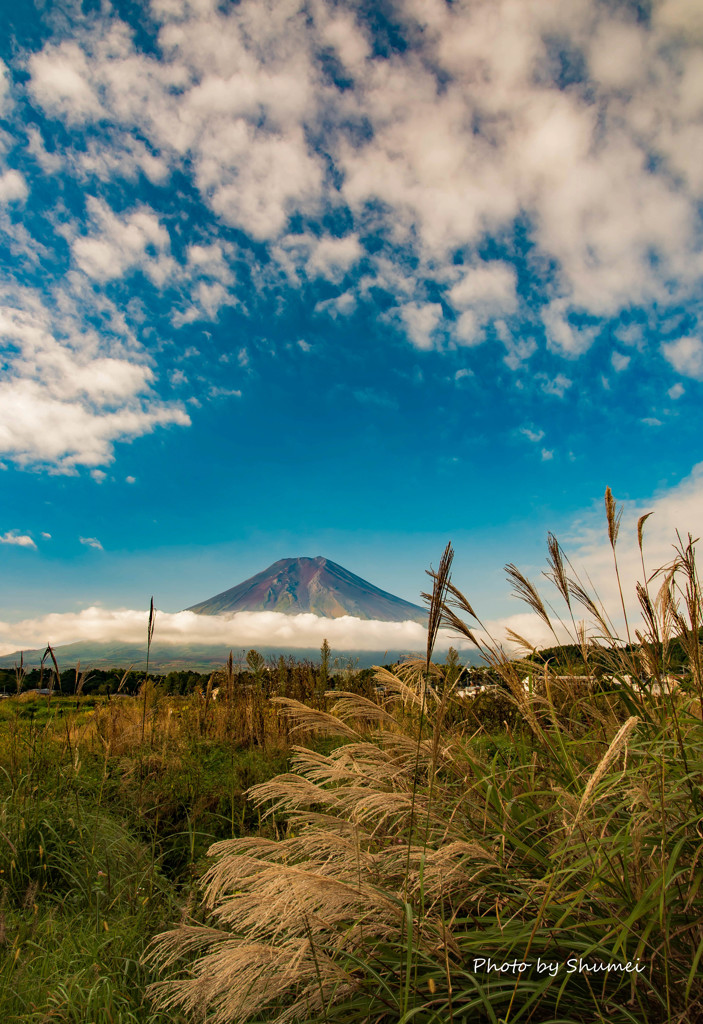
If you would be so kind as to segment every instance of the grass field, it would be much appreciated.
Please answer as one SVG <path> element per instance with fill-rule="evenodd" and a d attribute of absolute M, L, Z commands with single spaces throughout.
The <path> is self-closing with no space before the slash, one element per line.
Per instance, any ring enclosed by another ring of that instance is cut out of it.
<path fill-rule="evenodd" d="M 628 1024 L 703 1022 L 703 608 L 692 543 L 680 544 L 671 566 L 644 579 L 638 589 L 641 617 L 624 623 L 632 642 L 621 639 L 600 603 L 579 583 L 554 538 L 549 539 L 549 573 L 566 613 L 558 622 L 535 587 L 512 566 L 507 568 L 516 590 L 562 640 L 548 658 L 526 645 L 519 659 L 488 637 L 468 600 L 451 584 L 449 548 L 433 580 L 427 660 L 331 680 L 324 658 L 318 668 L 268 667 L 252 653 L 245 676 L 228 664 L 202 691 L 175 698 L 150 679 L 136 697 L 17 697 L 0 703 L 0 945 L 0 1019 L 11 1021 L 140 1022 L 317 1022 L 407 1024 L 607 1021 Z M 463 692 L 469 675 L 452 654 L 441 666 L 432 662 L 433 645 L 441 623 L 476 640 L 494 687 L 474 697 Z M 607 526 L 615 554 L 617 510 L 611 505 Z"/>

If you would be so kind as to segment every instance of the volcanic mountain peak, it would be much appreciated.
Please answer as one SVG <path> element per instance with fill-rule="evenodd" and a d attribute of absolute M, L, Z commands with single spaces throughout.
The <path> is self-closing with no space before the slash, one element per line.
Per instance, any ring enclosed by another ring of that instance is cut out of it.
<path fill-rule="evenodd" d="M 385 621 L 400 621 L 411 620 L 426 623 L 428 614 L 424 609 L 378 588 L 323 556 L 280 559 L 264 570 L 232 588 L 187 609 L 200 614 L 221 614 L 239 611 L 273 611 L 291 614 L 310 612 L 319 616 L 335 618 L 347 615 L 363 619 L 375 619 Z"/>

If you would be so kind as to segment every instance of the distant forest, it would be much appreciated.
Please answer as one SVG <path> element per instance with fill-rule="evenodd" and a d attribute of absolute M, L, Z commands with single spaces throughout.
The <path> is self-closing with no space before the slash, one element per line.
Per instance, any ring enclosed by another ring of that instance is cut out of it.
<path fill-rule="evenodd" d="M 352 663 L 342 667 L 324 658 L 317 664 L 309 660 L 299 661 L 291 657 L 280 657 L 277 662 L 267 662 L 260 653 L 251 650 L 243 663 L 233 666 L 235 687 L 243 688 L 255 686 L 267 695 L 280 694 L 303 695 L 331 685 L 341 676 L 349 683 L 353 678 L 355 688 L 371 685 L 375 671 L 371 668 L 357 669 Z M 136 695 L 146 679 L 144 670 L 119 668 L 77 671 L 71 667 L 61 671 L 58 680 L 50 663 L 41 670 L 35 668 L 23 673 L 18 685 L 18 672 L 14 669 L 0 668 L 0 693 L 11 694 L 49 687 L 57 694 L 70 695 L 77 693 L 87 696 L 99 696 L 112 695 L 118 692 L 129 695 Z M 164 673 L 149 672 L 148 679 L 166 695 L 185 696 L 200 690 L 204 693 L 209 686 L 218 687 L 224 681 L 225 667 L 212 673 L 203 673 L 192 670 L 175 670 Z"/>

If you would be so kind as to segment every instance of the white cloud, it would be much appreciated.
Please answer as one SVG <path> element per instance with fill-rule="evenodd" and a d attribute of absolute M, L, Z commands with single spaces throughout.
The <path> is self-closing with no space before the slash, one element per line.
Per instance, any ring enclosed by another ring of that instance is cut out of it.
<path fill-rule="evenodd" d="M 125 482 L 131 485 L 136 483 L 136 479 L 135 477 L 130 475 L 125 478 Z"/>
<path fill-rule="evenodd" d="M 616 372 L 622 372 L 627 368 L 631 360 L 631 357 L 617 351 L 614 351 L 611 356 L 611 364 Z"/>
<path fill-rule="evenodd" d="M 82 545 L 90 547 L 100 551 L 104 550 L 102 544 L 97 538 L 93 537 L 85 537 L 81 536 L 79 540 Z"/>
<path fill-rule="evenodd" d="M 642 568 L 637 536 L 638 518 L 648 512 L 654 513 L 644 523 L 643 544 L 646 573 L 650 578 L 659 567 L 670 566 L 675 556 L 675 547 L 678 543 L 677 530 L 685 544 L 690 532 L 694 539 L 703 537 L 703 463 L 698 463 L 684 480 L 674 486 L 658 491 L 649 498 L 620 502 L 623 512 L 616 549 L 619 569 L 631 633 L 642 627 L 640 606 L 636 594 L 636 582 L 642 580 Z M 603 500 L 601 496 L 574 521 L 571 530 L 558 538 L 571 565 L 569 574 L 578 576 L 588 592 L 605 611 L 607 617 L 622 638 L 626 635 L 612 553 L 608 538 Z M 528 610 L 511 614 L 507 602 L 504 613 L 485 623 L 488 633 L 502 642 L 509 627 L 538 647 L 553 646 L 554 637 L 541 619 Z M 556 611 L 552 618 L 561 642 L 572 642 L 570 617 L 555 589 L 536 570 L 528 574 L 540 593 Z M 602 629 L 588 617 L 586 610 L 575 604 L 576 619 L 584 618 L 590 635 L 602 639 Z M 653 598 L 664 579 L 658 575 L 648 584 Z M 462 581 L 458 577 L 453 581 L 462 590 Z M 563 620 L 561 625 L 557 619 L 560 612 Z M 485 636 L 479 629 L 476 635 Z"/>
<path fill-rule="evenodd" d="M 422 651 L 426 645 L 426 630 L 418 623 L 362 620 L 347 616 L 334 619 L 319 617 L 309 613 L 290 615 L 273 612 L 241 612 L 228 616 L 202 616 L 188 611 L 169 613 L 158 610 L 156 615 L 155 644 L 189 644 L 222 645 L 224 658 L 231 647 L 283 646 L 294 648 L 318 648 L 326 637 L 333 649 Z M 81 640 L 95 642 L 140 644 L 144 641 L 147 617 L 142 610 L 110 610 L 91 606 L 78 613 L 57 613 L 15 623 L 0 622 L 0 654 L 45 644 L 48 640 L 54 646 Z M 450 639 L 443 633 L 438 646 L 446 648 Z"/>
<path fill-rule="evenodd" d="M 667 393 L 669 397 L 673 400 L 677 400 L 685 393 L 685 389 L 682 384 L 678 382 L 668 389 Z"/>
<path fill-rule="evenodd" d="M 36 544 L 30 535 L 22 534 L 16 530 L 11 530 L 0 536 L 0 544 L 12 545 L 36 549 Z"/>
<path fill-rule="evenodd" d="M 45 174 L 51 175 L 63 170 L 64 166 L 64 159 L 58 151 L 50 152 L 45 147 L 41 132 L 36 127 L 28 127 L 26 130 L 28 139 L 27 150 L 35 159 Z"/>
<path fill-rule="evenodd" d="M 673 366 L 675 370 L 685 376 L 699 380 L 703 380 L 703 341 L 696 337 L 683 337 L 675 341 L 662 344 L 662 352 L 667 361 Z"/>
<path fill-rule="evenodd" d="M 427 302 L 423 303 L 412 302 L 402 306 L 395 311 L 399 320 L 404 327 L 410 341 L 417 348 L 425 350 L 431 349 L 437 345 L 437 331 L 442 321 L 442 308 L 440 304 Z"/>
<path fill-rule="evenodd" d="M 94 177 L 101 181 L 109 181 L 119 177 L 134 183 L 141 172 L 153 184 L 163 184 L 171 173 L 167 159 L 155 153 L 140 140 L 118 134 L 110 144 L 106 145 L 104 141 L 89 140 L 85 148 L 71 154 L 71 161 L 78 177 L 88 181 Z M 44 165 L 53 163 L 60 166 L 62 162 L 58 155 L 37 151 L 37 156 Z"/>
<path fill-rule="evenodd" d="M 636 527 L 638 518 L 648 512 L 654 513 L 644 525 L 644 549 L 646 570 L 649 576 L 660 566 L 672 563 L 678 530 L 684 541 L 690 532 L 694 539 L 703 537 L 703 463 L 698 463 L 680 483 L 656 492 L 648 498 L 619 502 L 624 510 L 616 549 L 628 611 L 636 614 L 635 580 L 641 579 L 642 573 Z M 608 541 L 603 502 L 601 498 L 592 510 L 585 511 L 564 541 L 566 552 L 582 574 L 587 571 L 612 617 L 618 618 L 619 595 L 613 569 L 612 553 Z M 654 589 L 660 584 L 655 581 Z"/>
<path fill-rule="evenodd" d="M 169 235 L 154 213 L 147 208 L 138 209 L 120 219 L 103 201 L 89 197 L 86 206 L 95 230 L 93 234 L 74 238 L 72 242 L 73 255 L 79 267 L 92 278 L 102 282 L 123 276 L 127 272 L 136 268 L 142 269 L 155 285 L 162 286 L 175 270 L 175 263 L 168 254 L 170 243 Z"/>
<path fill-rule="evenodd" d="M 490 315 L 514 312 L 517 307 L 516 284 L 517 277 L 513 267 L 505 263 L 497 261 L 486 263 L 470 269 L 452 286 L 447 295 L 448 301 L 458 310 L 471 309 Z"/>
<path fill-rule="evenodd" d="M 595 337 L 596 332 L 594 328 L 583 327 L 575 328 L 568 318 L 569 310 L 565 302 L 560 300 L 551 303 L 542 313 L 542 318 L 545 328 L 548 346 L 560 354 L 572 358 L 580 355 L 590 347 Z"/>
<path fill-rule="evenodd" d="M 42 532 L 41 535 L 43 539 L 47 539 L 47 540 L 52 538 L 51 534 L 47 532 Z"/>
<path fill-rule="evenodd" d="M 545 448 L 542 448 L 541 453 L 541 457 L 542 461 L 552 461 L 554 454 L 553 450 L 549 450 Z"/>
<path fill-rule="evenodd" d="M 70 123 L 80 122 L 97 119 L 104 112 L 90 79 L 92 75 L 90 63 L 83 49 L 76 42 L 66 41 L 57 46 L 51 45 L 30 57 L 29 64 L 30 77 L 29 89 L 34 98 L 48 114 L 66 119 Z"/>
<path fill-rule="evenodd" d="M 303 274 L 310 279 L 321 278 L 334 283 L 340 283 L 346 274 L 363 256 L 364 252 L 357 235 L 353 232 L 341 238 L 324 235 L 319 238 L 310 232 L 285 235 L 273 248 L 273 255 L 291 281 L 297 281 Z M 318 305 L 322 309 L 340 300 L 336 299 Z"/>
<path fill-rule="evenodd" d="M 12 103 L 10 89 L 10 73 L 8 68 L 4 61 L 0 60 L 0 116 L 6 116 L 10 111 Z"/>
<path fill-rule="evenodd" d="M 544 431 L 540 429 L 535 429 L 527 426 L 523 426 L 518 431 L 532 443 L 537 443 L 544 438 Z"/>
<path fill-rule="evenodd" d="M 58 308 L 50 310 L 36 293 L 28 289 L 10 290 L 3 301 L 0 294 L 0 347 L 5 359 L 4 379 L 0 383 L 0 452 L 22 466 L 42 464 L 58 472 L 75 472 L 77 465 L 97 469 L 113 460 L 114 443 L 149 433 L 158 425 L 176 424 L 188 425 L 190 420 L 179 404 L 162 404 L 151 390 L 156 376 L 130 332 L 114 334 L 110 330 L 124 331 L 124 324 L 104 318 L 105 329 L 99 334 L 84 323 L 71 301 L 69 281 L 65 281 Z"/>
<path fill-rule="evenodd" d="M 105 142 L 66 154 L 76 173 L 105 180 L 143 173 L 161 183 L 176 169 L 190 176 L 203 202 L 221 221 L 271 245 L 284 270 L 338 282 L 360 257 L 358 237 L 368 228 L 383 244 L 357 294 L 367 297 L 372 283 L 393 289 L 396 301 L 410 304 L 400 316 L 411 345 L 436 348 L 432 303 L 421 303 L 417 282 L 430 277 L 458 314 L 454 342 L 470 345 L 482 340 L 486 320 L 521 312 L 514 271 L 504 259 L 480 257 L 487 235 L 510 240 L 518 217 L 529 234 L 531 269 L 545 278 L 544 325 L 548 346 L 559 355 L 577 359 L 597 336 L 592 321 L 638 305 L 661 309 L 695 295 L 703 273 L 698 231 L 703 190 L 703 63 L 700 12 L 696 0 L 661 0 L 647 25 L 618 4 L 499 0 L 491 4 L 402 0 L 393 8 L 409 43 L 403 54 L 375 55 L 360 15 L 329 0 L 266 5 L 247 0 L 223 10 L 215 3 L 152 0 L 161 60 L 141 52 L 117 16 L 95 19 L 71 40 L 50 43 L 28 59 L 29 94 L 47 115 L 74 125 L 99 118 Z M 74 255 L 87 274 L 102 282 L 141 267 L 158 286 L 175 274 L 166 239 L 154 241 L 159 225 L 148 211 L 131 211 L 74 240 Z M 322 238 L 299 255 L 290 252 L 291 219 L 313 217 L 347 203 L 354 219 L 344 238 Z M 230 295 L 229 281 L 208 278 L 177 322 L 213 316 Z M 327 77 L 320 56 L 333 51 L 354 86 L 340 89 Z M 587 77 L 563 88 L 557 74 L 571 53 Z M 535 345 L 509 348 L 505 361 L 515 370 Z M 405 265 L 390 273 L 385 263 L 402 252 Z M 346 311 L 334 298 L 319 305 L 332 314 Z M 469 270 L 457 270 L 458 254 Z"/>
<path fill-rule="evenodd" d="M 308 260 L 306 270 L 312 276 L 319 276 L 331 281 L 338 281 L 342 279 L 347 271 L 363 256 L 363 250 L 358 238 L 354 233 L 342 238 L 324 237 L 318 240 Z"/>
<path fill-rule="evenodd" d="M 7 170 L 0 177 L 0 203 L 17 202 L 24 202 L 28 195 L 28 188 L 25 180 L 22 174 L 15 170 Z"/>
<path fill-rule="evenodd" d="M 471 310 L 466 310 L 460 314 L 453 326 L 453 337 L 458 344 L 463 346 L 470 347 L 483 343 L 484 337 L 479 320 L 475 313 Z"/>
<path fill-rule="evenodd" d="M 225 285 L 231 285 L 234 281 L 234 276 L 226 258 L 225 249 L 222 244 L 215 242 L 208 245 L 192 245 L 187 248 L 187 260 L 189 268 L 193 272 L 201 276 L 206 276 Z M 228 254 L 232 250 L 227 250 Z"/>
<path fill-rule="evenodd" d="M 537 379 L 541 381 L 541 388 L 545 393 L 559 398 L 563 398 L 567 391 L 572 386 L 573 381 L 562 374 L 558 374 L 553 378 L 549 378 L 544 375 L 538 375 Z"/>
<path fill-rule="evenodd" d="M 99 484 L 103 483 L 107 477 L 107 474 L 102 470 L 98 469 L 94 469 L 90 471 L 91 477 Z"/>

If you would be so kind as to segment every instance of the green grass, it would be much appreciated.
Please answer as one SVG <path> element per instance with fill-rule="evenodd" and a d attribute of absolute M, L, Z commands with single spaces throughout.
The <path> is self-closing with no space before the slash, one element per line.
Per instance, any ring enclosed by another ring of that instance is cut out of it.
<path fill-rule="evenodd" d="M 207 849 L 214 841 L 258 829 L 261 816 L 243 796 L 248 787 L 286 768 L 287 748 L 249 748 L 191 730 L 187 700 L 171 702 L 181 716 L 178 727 L 163 735 L 170 708 L 163 703 L 155 732 L 158 742 L 135 743 L 131 726 L 141 710 L 130 697 L 116 708 L 101 700 L 54 697 L 52 701 L 15 699 L 0 703 L 0 1021 L 156 1024 L 185 1020 L 183 1015 L 156 1011 L 143 994 L 157 975 L 141 961 L 150 937 L 179 919 L 202 867 Z"/>

